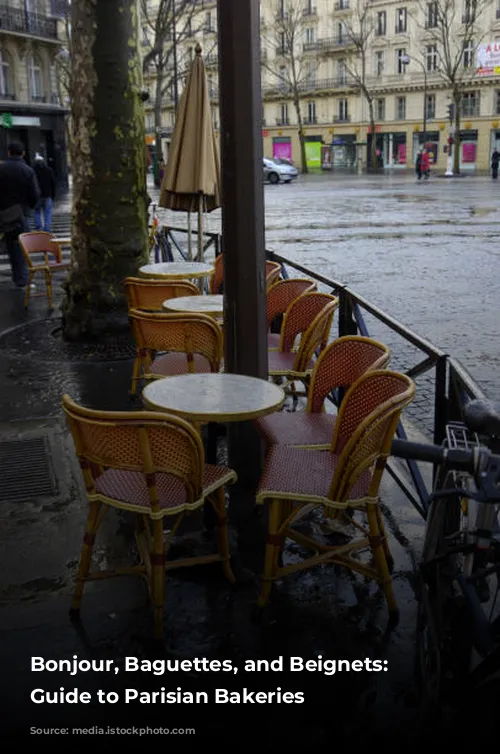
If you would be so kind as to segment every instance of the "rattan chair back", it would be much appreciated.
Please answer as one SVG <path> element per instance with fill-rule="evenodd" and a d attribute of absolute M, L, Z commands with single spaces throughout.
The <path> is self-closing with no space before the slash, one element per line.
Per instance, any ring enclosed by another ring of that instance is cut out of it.
<path fill-rule="evenodd" d="M 331 446 L 333 452 L 340 455 L 332 481 L 329 494 L 330 499 L 340 502 L 347 500 L 354 485 L 362 473 L 376 464 L 369 488 L 369 497 L 376 497 L 386 461 L 402 409 L 412 401 L 415 393 L 415 383 L 405 375 L 389 370 L 375 370 L 362 375 L 348 390 L 340 407 Z"/>
<path fill-rule="evenodd" d="M 215 295 L 223 293 L 224 272 L 223 263 L 223 255 L 219 253 L 216 257 L 214 261 L 214 269 L 210 277 L 209 282 L 209 287 L 210 293 Z"/>
<path fill-rule="evenodd" d="M 209 360 L 211 372 L 219 372 L 223 351 L 223 334 L 220 325 L 210 316 L 199 313 L 167 313 L 145 312 L 132 308 L 129 315 L 138 351 L 142 353 L 163 351 L 185 353 L 187 357 L 189 373 L 195 371 L 193 355 L 198 354 Z"/>
<path fill-rule="evenodd" d="M 52 255 L 57 263 L 62 263 L 62 253 L 60 245 L 55 241 L 52 233 L 40 231 L 24 233 L 19 235 L 19 242 L 27 265 L 31 268 L 35 266 L 31 257 L 32 254 L 48 254 Z"/>
<path fill-rule="evenodd" d="M 340 337 L 328 345 L 319 356 L 312 374 L 308 397 L 307 411 L 317 413 L 322 410 L 326 396 L 333 390 L 340 387 L 346 388 L 353 384 L 359 377 L 369 371 L 386 368 L 390 358 L 390 350 L 387 346 L 367 337 L 354 335 Z"/>
<path fill-rule="evenodd" d="M 307 292 L 311 292 L 316 290 L 316 285 L 312 280 L 296 278 L 277 281 L 270 287 L 267 293 L 267 329 L 269 330 L 274 319 L 280 315 L 284 314 L 290 305 L 300 296 Z"/>
<path fill-rule="evenodd" d="M 135 412 L 115 412 L 91 410 L 77 404 L 67 395 L 63 395 L 63 407 L 72 435 L 88 493 L 95 493 L 95 481 L 105 469 L 114 469 L 140 472 L 145 475 L 152 514 L 158 513 L 158 493 L 155 474 L 162 473 L 174 476 L 183 484 L 186 494 L 186 507 L 202 497 L 203 481 L 204 455 L 201 438 L 192 425 L 180 418 L 168 414 L 143 411 Z M 120 507 L 127 507 L 120 503 Z"/>
<path fill-rule="evenodd" d="M 164 311 L 162 307 L 163 301 L 173 298 L 184 296 L 199 295 L 200 291 L 198 287 L 189 281 L 170 281 L 158 279 L 149 279 L 129 277 L 123 281 L 129 310 L 136 309 L 147 311 Z"/>
<path fill-rule="evenodd" d="M 268 260 L 266 260 L 266 289 L 269 290 L 272 285 L 278 280 L 281 272 L 281 266 L 279 263 Z"/>
<path fill-rule="evenodd" d="M 337 298 L 329 294 L 317 292 L 309 292 L 300 296 L 290 304 L 285 313 L 281 330 L 279 350 L 283 352 L 289 352 L 293 350 L 297 337 L 308 330 L 314 321 L 317 315 L 321 312 L 325 305 L 333 300 L 338 302 Z"/>
<path fill-rule="evenodd" d="M 302 335 L 294 364 L 294 371 L 301 372 L 306 372 L 309 364 L 317 351 L 323 350 L 326 345 L 332 324 L 334 313 L 340 303 L 337 297 L 329 296 L 329 300 L 318 313 L 309 327 Z"/>

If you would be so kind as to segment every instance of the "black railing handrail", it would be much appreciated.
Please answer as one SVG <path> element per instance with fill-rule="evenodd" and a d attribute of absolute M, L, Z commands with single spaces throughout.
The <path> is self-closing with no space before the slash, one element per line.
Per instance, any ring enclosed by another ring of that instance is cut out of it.
<path fill-rule="evenodd" d="M 0 6 L 0 29 L 17 33 L 58 40 L 57 25 L 57 20 L 44 14 L 28 11 L 24 8 L 15 7 L 7 3 Z"/>

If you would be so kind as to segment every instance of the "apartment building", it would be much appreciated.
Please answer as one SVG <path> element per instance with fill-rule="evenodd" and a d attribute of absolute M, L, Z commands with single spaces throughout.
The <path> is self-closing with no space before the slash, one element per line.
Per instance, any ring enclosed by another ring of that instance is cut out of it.
<path fill-rule="evenodd" d="M 450 82 L 444 79 L 442 24 L 438 19 L 444 0 L 261 0 L 262 130 L 264 155 L 290 158 L 300 164 L 299 119 L 300 115 L 308 167 L 316 170 L 365 167 L 369 159 L 371 142 L 374 138 L 384 167 L 395 170 L 413 166 L 418 149 L 426 143 L 435 167 L 445 170 L 453 130 L 450 108 L 454 107 Z M 491 151 L 500 145 L 500 65 L 477 71 L 477 46 L 500 43 L 500 0 L 455 0 L 452 15 L 448 14 L 450 61 L 455 67 L 460 91 L 460 162 L 462 170 L 488 171 Z M 209 51 L 206 57 L 216 125 L 218 97 L 217 75 L 218 63 L 214 40 L 216 25 L 216 1 L 193 0 L 192 35 L 179 44 L 188 60 L 196 41 Z M 173 104 L 165 108 L 164 122 L 173 126 Z M 375 129 L 371 128 L 368 96 L 372 100 Z M 468 43 L 459 51 L 462 40 Z M 359 45 L 360 31 L 364 43 Z"/>
<path fill-rule="evenodd" d="M 65 123 L 66 106 L 60 100 L 56 79 L 55 60 L 62 47 L 58 31 L 62 14 L 67 10 L 67 3 L 47 0 L 10 0 L 0 3 L 0 156 L 5 157 L 7 145 L 10 141 L 19 140 L 25 145 L 27 162 L 32 165 L 36 152 L 43 154 L 53 167 L 59 184 L 67 184 L 67 169 Z"/>

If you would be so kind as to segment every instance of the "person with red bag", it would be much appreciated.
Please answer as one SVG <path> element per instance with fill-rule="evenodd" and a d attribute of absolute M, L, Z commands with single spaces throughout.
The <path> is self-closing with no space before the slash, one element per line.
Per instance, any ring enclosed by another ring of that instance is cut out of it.
<path fill-rule="evenodd" d="M 430 164 L 429 155 L 425 147 L 422 152 L 421 161 L 421 173 L 424 177 L 424 179 L 428 179 L 430 174 Z"/>

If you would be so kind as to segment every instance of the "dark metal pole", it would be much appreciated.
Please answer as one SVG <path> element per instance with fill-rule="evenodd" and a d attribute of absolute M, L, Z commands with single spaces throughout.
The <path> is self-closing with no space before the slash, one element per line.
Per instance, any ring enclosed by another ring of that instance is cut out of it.
<path fill-rule="evenodd" d="M 172 0 L 172 24 L 173 46 L 173 55 L 174 77 L 174 98 L 175 114 L 177 113 L 178 103 L 178 80 L 177 47 L 176 20 L 176 13 L 175 0 Z"/>
<path fill-rule="evenodd" d="M 423 134 L 424 146 L 425 148 L 427 133 L 427 115 L 426 108 L 427 102 L 426 104 L 427 92 L 427 71 L 424 63 L 422 63 L 422 67 L 424 75 L 424 99 L 423 122 Z"/>
<path fill-rule="evenodd" d="M 225 316 L 225 371 L 267 379 L 268 372 L 267 351 L 263 174 L 262 161 L 259 0 L 218 0 L 218 35 L 221 129 L 222 217 L 222 240 L 224 263 Z M 261 445 L 251 423 L 229 424 L 229 463 L 237 472 L 241 483 L 252 485 L 258 476 L 261 456 Z"/>

